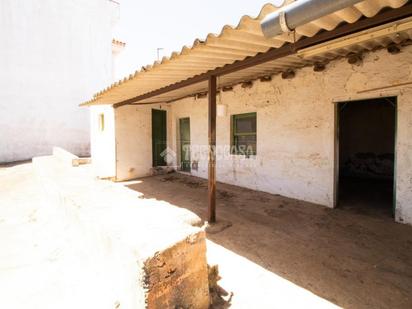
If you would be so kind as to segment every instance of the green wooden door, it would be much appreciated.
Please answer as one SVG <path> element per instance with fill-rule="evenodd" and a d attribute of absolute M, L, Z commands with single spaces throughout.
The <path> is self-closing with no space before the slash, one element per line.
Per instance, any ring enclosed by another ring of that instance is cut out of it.
<path fill-rule="evenodd" d="M 184 171 L 190 172 L 191 168 L 190 155 L 190 118 L 183 118 L 179 120 L 180 136 L 180 152 L 181 170 Z"/>
<path fill-rule="evenodd" d="M 398 98 L 396 97 L 392 97 L 394 98 L 391 98 L 392 103 L 395 110 L 394 113 L 395 120 L 394 121 L 394 160 L 393 181 L 393 191 L 392 212 L 392 216 L 394 217 L 396 216 L 397 188 L 397 168 L 396 170 L 397 162 L 397 142 L 398 136 L 397 138 L 398 126 L 398 102 L 397 104 Z"/>
<path fill-rule="evenodd" d="M 167 165 L 165 161 L 166 156 L 165 151 L 167 147 L 167 140 L 166 117 L 166 111 L 152 109 L 152 153 L 153 165 L 154 167 L 159 166 L 165 166 Z"/>

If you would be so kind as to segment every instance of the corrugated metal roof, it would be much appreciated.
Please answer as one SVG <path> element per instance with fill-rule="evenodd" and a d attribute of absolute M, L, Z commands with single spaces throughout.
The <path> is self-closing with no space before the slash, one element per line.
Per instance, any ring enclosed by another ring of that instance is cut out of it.
<path fill-rule="evenodd" d="M 261 19 L 280 8 L 270 4 L 266 4 L 257 17 L 243 16 L 236 27 L 225 25 L 219 35 L 209 34 L 205 40 L 196 39 L 191 47 L 184 46 L 180 52 L 175 52 L 169 57 L 164 57 L 161 61 L 145 67 L 131 75 L 113 84 L 95 95 L 92 99 L 83 105 L 108 104 L 114 104 L 122 101 L 178 82 L 236 61 L 267 51 L 272 48 L 278 48 L 289 42 L 294 42 L 303 37 L 311 37 L 323 30 L 331 31 L 343 23 L 353 23 L 364 17 L 373 17 L 385 8 L 398 8 L 404 6 L 409 0 L 366 0 L 355 5 L 316 20 L 298 28 L 294 33 L 285 34 L 269 39 L 264 37 L 260 27 Z M 263 75 L 276 73 L 291 67 L 296 68 L 311 64 L 315 61 L 322 61 L 326 59 L 332 59 L 362 49 L 369 50 L 388 45 L 392 42 L 397 42 L 400 37 L 390 36 L 383 38 L 373 39 L 348 47 L 326 52 L 309 58 L 303 58 L 298 55 L 292 55 L 250 68 L 220 77 L 219 84 L 224 85 L 232 84 L 247 79 L 252 79 Z M 154 102 L 169 101 L 208 89 L 206 83 L 199 83 L 150 99 L 144 102 Z M 402 35 L 406 38 L 411 38 L 410 31 L 404 31 Z M 285 5 L 294 1 L 286 1 Z"/>
<path fill-rule="evenodd" d="M 125 47 L 126 43 L 115 39 L 112 39 L 112 45 L 120 46 L 121 47 Z"/>

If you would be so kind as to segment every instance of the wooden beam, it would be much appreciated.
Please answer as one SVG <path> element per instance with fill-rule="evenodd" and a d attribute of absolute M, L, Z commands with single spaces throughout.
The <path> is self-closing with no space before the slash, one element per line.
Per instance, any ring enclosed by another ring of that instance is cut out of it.
<path fill-rule="evenodd" d="M 289 44 L 277 49 L 272 49 L 265 53 L 259 54 L 253 57 L 249 57 L 243 60 L 234 62 L 234 63 L 212 70 L 182 81 L 172 84 L 133 98 L 114 104 L 113 105 L 114 109 L 124 105 L 128 105 L 166 93 L 198 83 L 207 81 L 212 76 L 220 76 L 228 74 L 263 63 L 290 55 L 295 53 L 293 46 Z"/>
<path fill-rule="evenodd" d="M 208 159 L 208 220 L 210 224 L 216 222 L 216 101 L 217 87 L 216 76 L 209 76 L 208 85 L 208 140 L 209 144 L 208 151 L 209 152 Z"/>
<path fill-rule="evenodd" d="M 364 18 L 352 24 L 347 24 L 340 26 L 333 30 L 321 32 L 313 37 L 301 39 L 295 43 L 289 43 L 279 48 L 270 48 L 267 52 L 258 54 L 215 69 L 176 83 L 169 85 L 112 105 L 116 108 L 125 105 L 131 104 L 175 90 L 198 83 L 206 81 L 212 76 L 220 76 L 228 74 L 290 55 L 295 54 L 298 50 L 310 47 L 319 44 L 344 36 L 348 35 L 384 24 L 408 17 L 412 16 L 412 3 L 399 8 L 387 11 L 370 18 Z"/>

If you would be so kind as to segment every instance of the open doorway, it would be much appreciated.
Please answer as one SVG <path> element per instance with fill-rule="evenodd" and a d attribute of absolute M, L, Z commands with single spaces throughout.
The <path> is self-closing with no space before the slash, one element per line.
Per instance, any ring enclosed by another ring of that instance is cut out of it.
<path fill-rule="evenodd" d="M 396 128 L 396 116 L 397 104 L 396 97 L 372 99 L 337 103 L 337 141 L 338 169 L 337 184 L 338 188 L 337 203 L 338 207 L 369 215 L 389 217 L 393 216 L 394 208 L 395 150 Z"/>

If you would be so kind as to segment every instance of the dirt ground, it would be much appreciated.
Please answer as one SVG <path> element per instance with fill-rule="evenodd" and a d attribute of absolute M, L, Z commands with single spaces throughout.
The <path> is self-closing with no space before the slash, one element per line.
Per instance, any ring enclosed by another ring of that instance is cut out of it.
<path fill-rule="evenodd" d="M 283 197 L 218 183 L 217 213 L 219 222 L 208 234 L 208 263 L 219 267 L 218 295 L 215 299 L 215 308 L 331 308 L 335 307 L 356 308 L 412 308 L 412 227 L 395 223 L 392 219 L 382 213 L 375 215 L 369 211 L 357 211 L 355 206 L 335 210 Z M 121 284 L 115 280 L 115 286 L 105 285 L 110 266 L 98 251 L 93 252 L 91 243 L 85 237 L 75 218 L 68 220 L 65 210 L 45 204 L 40 194 L 43 190 L 34 177 L 31 163 L 0 166 L 0 261 L 0 307 L 17 308 L 61 308 L 62 301 L 71 308 L 90 307 L 85 301 L 99 299 Z M 202 218 L 206 218 L 207 208 L 207 183 L 202 179 L 176 173 L 140 179 L 122 184 L 143 195 L 136 194 L 136 199 L 143 199 L 142 204 L 164 202 L 191 210 Z"/>
<path fill-rule="evenodd" d="M 220 307 L 255 308 L 293 307 L 294 302 L 302 290 L 308 292 L 319 300 L 319 304 L 349 308 L 412 308 L 412 227 L 395 223 L 390 217 L 374 216 L 370 213 L 355 211 L 349 207 L 344 209 L 332 209 L 280 196 L 250 190 L 225 184 L 218 184 L 217 205 L 217 216 L 223 231 L 208 234 L 208 261 L 219 265 L 220 274 L 222 278 L 219 282 L 222 289 L 222 296 Z M 144 178 L 124 185 L 143 194 L 142 198 L 161 200 L 177 206 L 187 208 L 205 219 L 207 212 L 207 181 L 194 177 L 175 173 L 166 175 Z"/>

